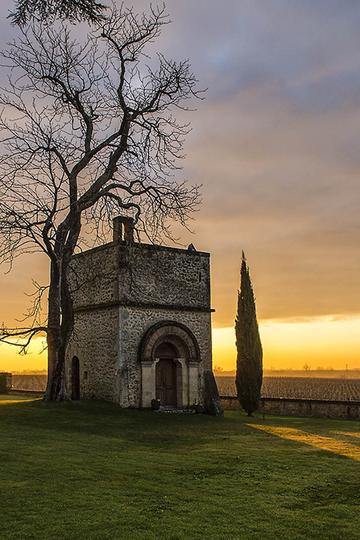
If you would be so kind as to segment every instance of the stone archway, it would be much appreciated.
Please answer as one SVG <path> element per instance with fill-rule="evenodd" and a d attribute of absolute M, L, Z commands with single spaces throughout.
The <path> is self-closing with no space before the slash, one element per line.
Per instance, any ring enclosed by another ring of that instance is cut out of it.
<path fill-rule="evenodd" d="M 186 407 L 199 402 L 199 374 L 200 352 L 196 339 L 192 333 L 185 325 L 171 321 L 162 321 L 149 328 L 145 333 L 141 341 L 139 349 L 139 360 L 141 364 L 142 407 L 150 407 L 152 399 L 159 398 L 162 406 Z"/>

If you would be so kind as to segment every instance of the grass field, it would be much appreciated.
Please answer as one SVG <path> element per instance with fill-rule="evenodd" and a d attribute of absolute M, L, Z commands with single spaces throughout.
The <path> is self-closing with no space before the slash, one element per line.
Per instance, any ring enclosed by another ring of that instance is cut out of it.
<path fill-rule="evenodd" d="M 121 410 L 111 404 L 92 402 L 50 404 L 13 397 L 0 399 L 0 473 L 1 505 L 0 538 L 5 540 L 20 539 L 170 539 L 247 539 L 334 539 L 358 540 L 360 528 L 360 422 L 296 418 L 249 419 L 237 412 L 229 413 L 224 418 Z"/>

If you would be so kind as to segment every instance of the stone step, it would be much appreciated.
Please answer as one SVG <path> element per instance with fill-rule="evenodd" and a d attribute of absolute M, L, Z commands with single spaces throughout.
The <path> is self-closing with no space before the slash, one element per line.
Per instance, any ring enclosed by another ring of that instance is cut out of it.
<path fill-rule="evenodd" d="M 161 406 L 160 409 L 153 411 L 158 413 L 183 414 L 194 414 L 195 410 L 187 408 L 177 408 L 173 407 Z"/>

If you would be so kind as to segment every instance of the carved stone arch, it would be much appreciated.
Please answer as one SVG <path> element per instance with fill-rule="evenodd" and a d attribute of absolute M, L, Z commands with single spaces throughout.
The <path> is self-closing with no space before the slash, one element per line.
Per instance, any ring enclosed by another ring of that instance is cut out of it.
<path fill-rule="evenodd" d="M 200 362 L 201 359 L 199 347 L 196 339 L 192 332 L 183 324 L 173 321 L 162 321 L 150 327 L 144 334 L 139 347 L 139 362 L 154 362 L 156 349 L 163 343 L 168 343 L 174 347 L 178 352 L 178 357 L 186 358 L 187 362 Z"/>

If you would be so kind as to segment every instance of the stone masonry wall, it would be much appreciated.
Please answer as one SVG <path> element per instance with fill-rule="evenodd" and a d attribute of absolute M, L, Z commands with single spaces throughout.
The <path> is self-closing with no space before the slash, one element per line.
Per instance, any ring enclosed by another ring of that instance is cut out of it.
<path fill-rule="evenodd" d="M 144 332 L 155 323 L 166 320 L 182 323 L 192 331 L 198 342 L 201 351 L 200 382 L 201 387 L 203 370 L 211 370 L 210 265 L 207 253 L 134 243 L 129 245 L 122 241 L 110 243 L 74 256 L 70 276 L 73 292 L 75 315 L 75 327 L 67 353 L 68 386 L 70 391 L 71 360 L 74 355 L 80 360 L 81 397 L 104 399 L 117 402 L 123 406 L 139 407 L 141 398 L 141 368 L 138 358 L 138 347 Z"/>
<path fill-rule="evenodd" d="M 262 398 L 258 414 L 264 414 L 286 416 L 309 417 L 333 418 L 346 419 L 360 419 L 360 402 L 301 399 L 285 398 Z M 241 408 L 237 397 L 233 396 L 221 396 L 221 401 L 222 405 L 225 410 L 240 410 Z"/>
<path fill-rule="evenodd" d="M 118 253 L 116 244 L 111 243 L 100 247 L 75 255 L 72 260 L 70 276 L 73 300 L 75 309 L 86 306 L 116 301 L 118 297 Z"/>
<path fill-rule="evenodd" d="M 75 309 L 92 305 L 101 304 L 118 301 L 122 304 L 146 303 L 176 306 L 189 306 L 201 309 L 210 309 L 210 259 L 207 253 L 136 243 L 129 246 L 122 242 L 113 242 L 75 255 L 72 262 L 72 270 L 69 277 L 72 283 L 74 305 Z"/>
<path fill-rule="evenodd" d="M 125 407 L 139 407 L 141 399 L 141 367 L 138 355 L 139 344 L 143 335 L 148 328 L 160 321 L 169 320 L 181 323 L 188 327 L 194 335 L 199 345 L 201 358 L 200 365 L 201 380 L 199 382 L 199 393 L 202 394 L 203 376 L 204 370 L 212 370 L 211 345 L 211 314 L 202 312 L 174 311 L 174 310 L 125 307 L 120 309 L 119 318 L 119 327 L 120 335 L 118 365 L 120 381 L 120 404 Z"/>
<path fill-rule="evenodd" d="M 88 399 L 96 398 L 111 401 L 116 401 L 116 367 L 118 351 L 118 307 L 76 313 L 74 331 L 67 352 L 67 371 L 68 391 L 71 392 L 71 361 L 74 355 L 78 357 L 80 368 L 80 376 L 81 398 Z"/>
<path fill-rule="evenodd" d="M 136 302 L 178 306 L 190 306 L 206 309 L 210 307 L 210 278 L 209 255 L 205 253 L 141 244 L 134 244 L 129 248 L 119 244 L 119 300 L 123 302 Z"/>

